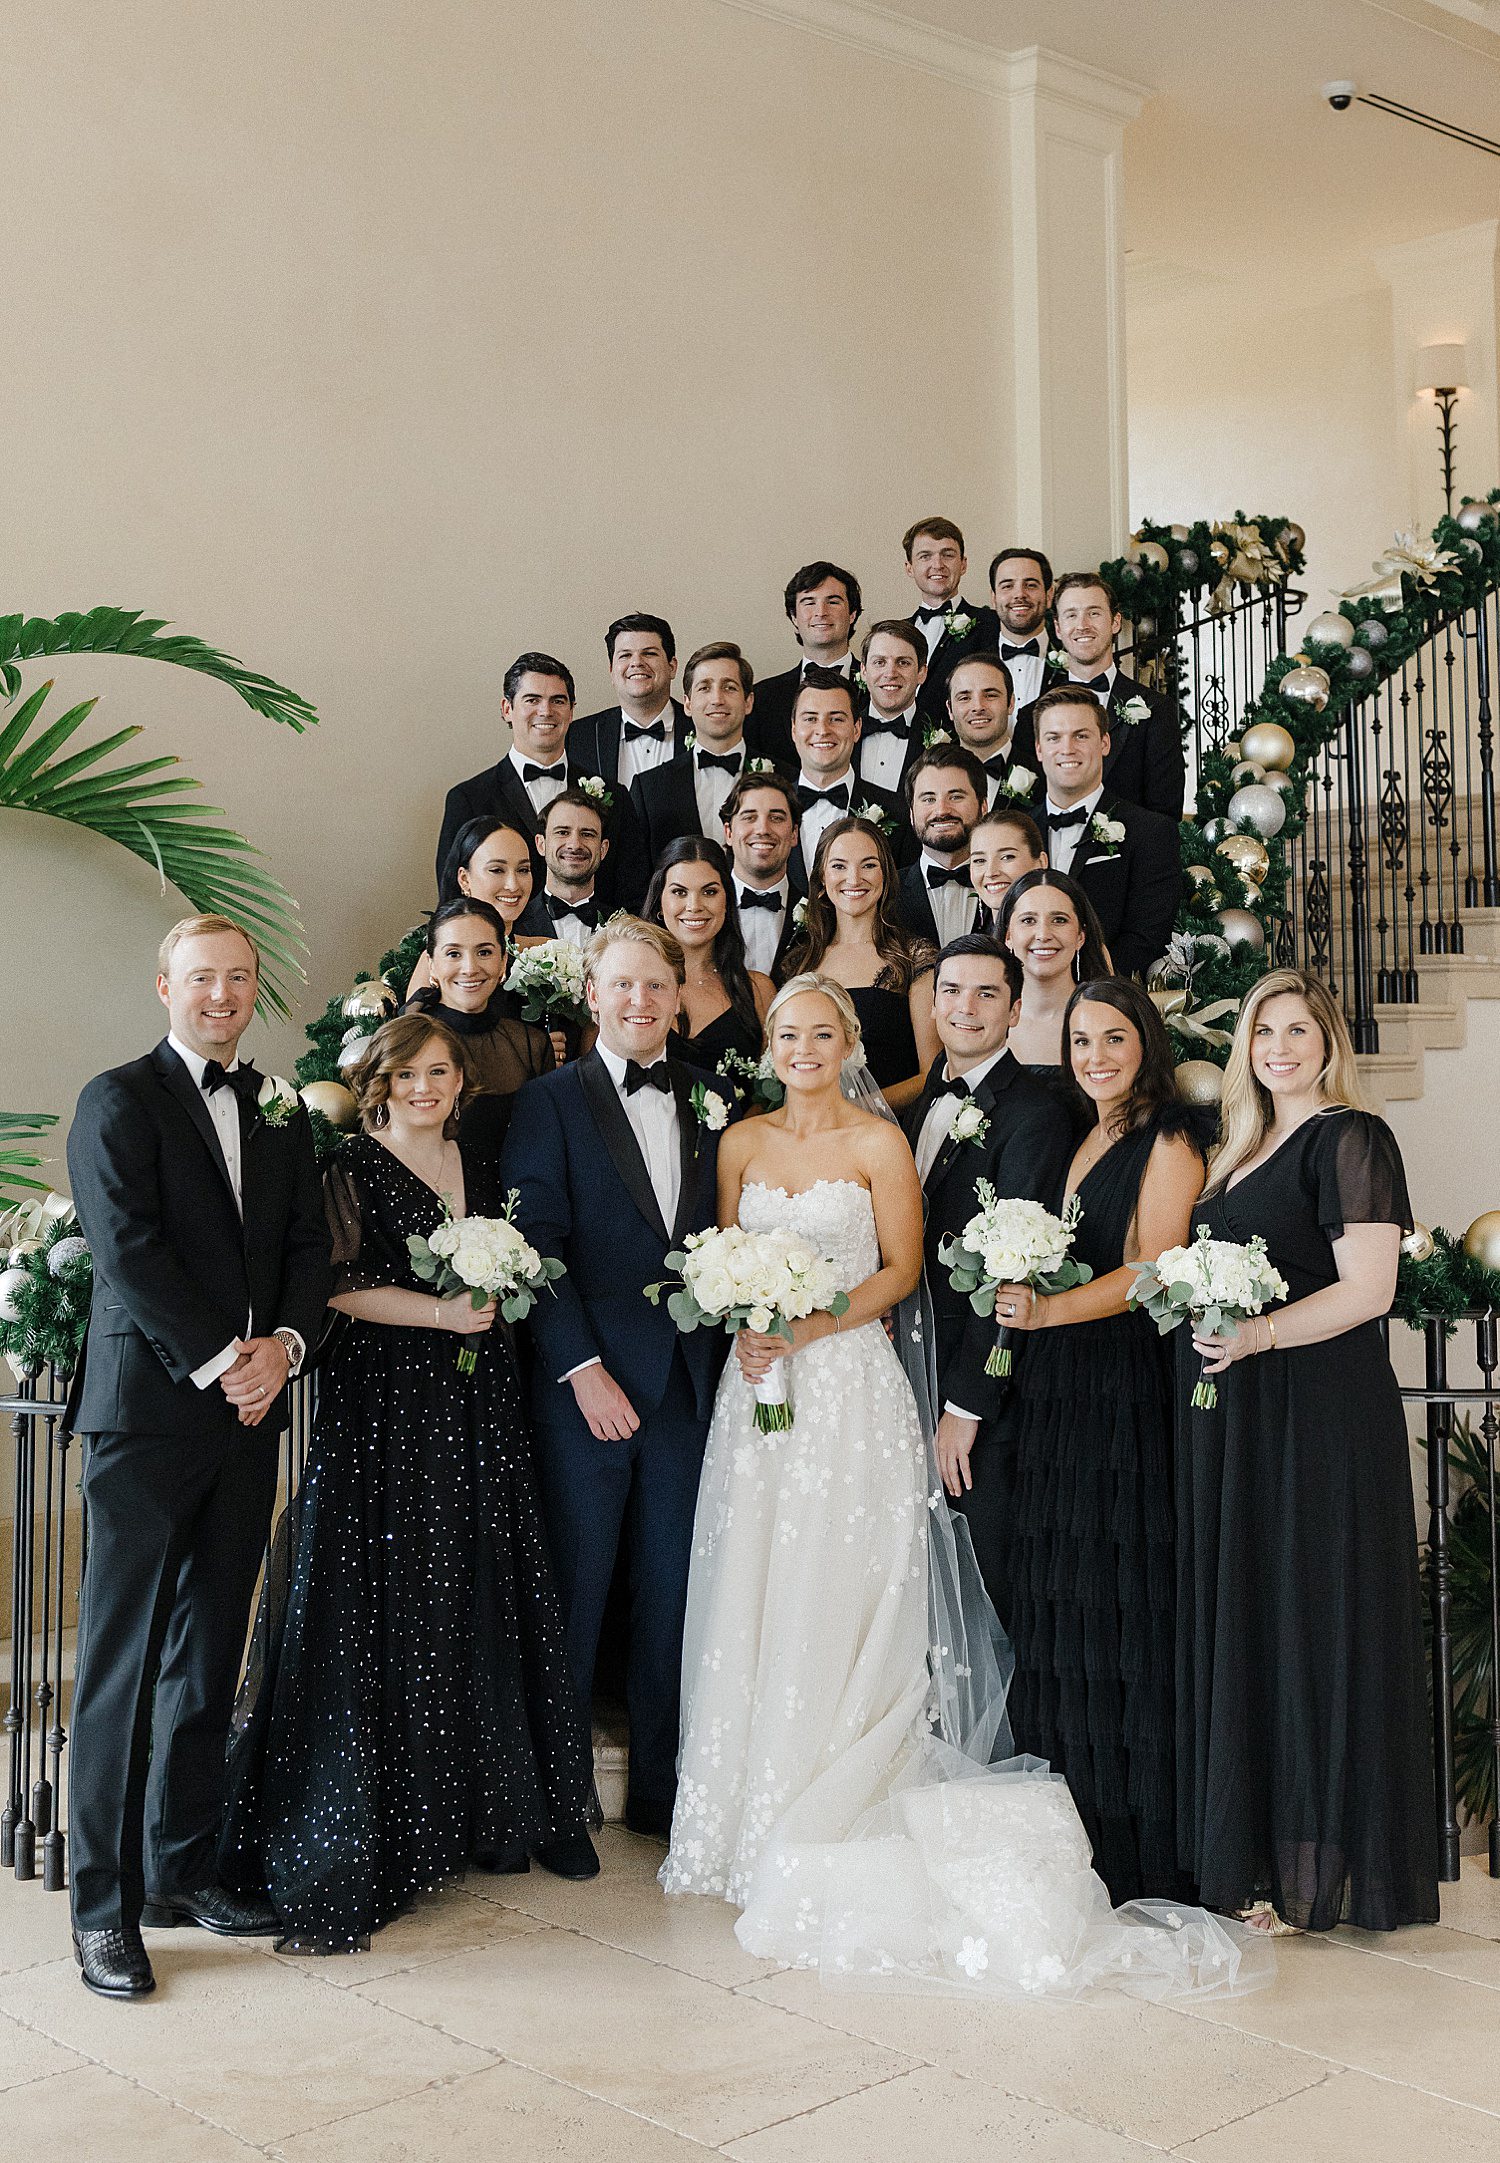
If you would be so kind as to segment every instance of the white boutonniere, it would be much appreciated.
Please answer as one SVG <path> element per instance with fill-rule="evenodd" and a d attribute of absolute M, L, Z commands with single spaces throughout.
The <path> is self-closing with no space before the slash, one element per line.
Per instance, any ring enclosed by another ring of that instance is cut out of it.
<path fill-rule="evenodd" d="M 1125 838 L 1125 825 L 1097 811 L 1090 821 L 1090 832 L 1107 856 L 1117 856 Z"/>
<path fill-rule="evenodd" d="M 743 771 L 747 774 L 756 774 L 767 773 L 775 771 L 774 762 L 768 758 L 746 758 Z"/>
<path fill-rule="evenodd" d="M 808 910 L 808 899 L 804 896 L 797 901 L 793 907 L 791 920 L 794 927 L 800 929 L 805 923 Z"/>
<path fill-rule="evenodd" d="M 577 785 L 581 792 L 600 806 L 601 810 L 607 812 L 612 808 L 613 800 L 612 793 L 602 778 L 597 776 L 585 776 L 579 778 Z"/>
<path fill-rule="evenodd" d="M 851 683 L 854 688 L 860 691 L 866 691 L 868 687 L 861 667 L 856 663 L 851 672 Z"/>
<path fill-rule="evenodd" d="M 990 1122 L 988 1117 L 971 1097 L 960 1104 L 949 1131 L 951 1140 L 962 1143 L 981 1144 L 985 1138 Z"/>
<path fill-rule="evenodd" d="M 287 1124 L 299 1107 L 299 1099 L 293 1085 L 281 1076 L 272 1074 L 263 1078 L 257 1096 L 257 1110 L 266 1125 L 277 1127 Z"/>
<path fill-rule="evenodd" d="M 1045 667 L 1060 673 L 1066 669 L 1068 657 L 1065 652 L 1055 646 L 1049 646 L 1045 658 Z"/>
<path fill-rule="evenodd" d="M 690 1093 L 690 1104 L 701 1126 L 711 1133 L 718 1133 L 728 1125 L 729 1109 L 723 1096 L 701 1083 L 696 1083 Z"/>
<path fill-rule="evenodd" d="M 934 722 L 930 722 L 925 726 L 922 738 L 922 747 L 924 751 L 953 740 L 951 731 Z"/>
<path fill-rule="evenodd" d="M 1129 726 L 1139 725 L 1150 718 L 1150 707 L 1141 696 L 1134 696 L 1114 709 L 1112 718 Z"/>
<path fill-rule="evenodd" d="M 1034 772 L 1019 765 L 1013 765 L 999 785 L 997 793 L 1019 804 L 1028 803 L 1036 789 L 1037 777 Z"/>
<path fill-rule="evenodd" d="M 689 731 L 684 738 L 684 749 L 688 752 L 694 751 L 697 747 L 696 731 Z"/>
<path fill-rule="evenodd" d="M 963 638 L 973 629 L 975 620 L 973 616 L 962 612 L 956 612 L 951 606 L 944 616 L 945 632 L 956 638 Z"/>
<path fill-rule="evenodd" d="M 868 801 L 855 807 L 852 814 L 874 825 L 884 835 L 888 835 L 894 831 L 895 822 L 889 815 L 874 804 Z"/>

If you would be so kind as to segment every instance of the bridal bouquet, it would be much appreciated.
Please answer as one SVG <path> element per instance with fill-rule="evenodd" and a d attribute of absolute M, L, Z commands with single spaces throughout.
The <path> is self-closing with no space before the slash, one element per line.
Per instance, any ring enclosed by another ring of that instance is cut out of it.
<path fill-rule="evenodd" d="M 558 1259 L 542 1256 L 527 1242 L 512 1221 L 518 1193 L 512 1189 L 501 1217 L 468 1216 L 456 1219 L 444 1200 L 444 1221 L 427 1237 L 409 1235 L 407 1244 L 414 1272 L 441 1299 L 469 1296 L 476 1312 L 495 1299 L 506 1322 L 517 1322 L 529 1312 L 540 1288 L 565 1273 L 565 1265 Z M 467 1339 L 459 1349 L 456 1365 L 461 1373 L 472 1374 L 477 1368 L 477 1350 Z"/>
<path fill-rule="evenodd" d="M 684 1250 L 667 1254 L 667 1265 L 681 1273 L 681 1286 L 668 1292 L 667 1312 L 685 1334 L 704 1323 L 719 1324 L 734 1332 L 747 1327 L 759 1333 L 792 1339 L 792 1323 L 822 1309 L 838 1317 L 849 1307 L 848 1296 L 838 1287 L 831 1263 L 804 1240 L 786 1231 L 752 1232 L 730 1226 L 687 1236 Z M 755 1427 L 762 1433 L 788 1430 L 792 1423 L 787 1397 L 784 1361 L 778 1361 L 756 1387 Z M 667 1284 L 645 1286 L 645 1296 L 656 1305 Z"/>
<path fill-rule="evenodd" d="M 1267 1258 L 1264 1239 L 1257 1234 L 1246 1243 L 1212 1238 L 1204 1225 L 1191 1245 L 1164 1250 L 1154 1262 L 1139 1263 L 1129 1302 L 1133 1308 L 1145 1308 L 1163 1336 L 1187 1319 L 1210 1334 L 1236 1334 L 1239 1322 L 1260 1313 L 1267 1303 L 1287 1297 L 1288 1284 Z M 1193 1390 L 1193 1407 L 1211 1410 L 1217 1403 L 1217 1384 L 1204 1373 Z"/>
<path fill-rule="evenodd" d="M 942 1242 L 938 1258 L 948 1270 L 951 1288 L 968 1296 L 976 1314 L 993 1313 L 996 1290 L 1002 1283 L 1024 1283 L 1046 1295 L 1089 1281 L 1093 1269 L 1068 1255 L 1082 1211 L 1077 1195 L 1071 1199 L 1060 1218 L 1032 1200 L 999 1197 L 989 1181 L 978 1181 L 975 1191 L 981 1207 L 960 1232 Z M 992 1377 L 1008 1377 L 1013 1364 L 1008 1331 L 1001 1327 L 984 1369 Z"/>
<path fill-rule="evenodd" d="M 567 941 L 553 939 L 519 950 L 505 982 L 505 988 L 520 997 L 524 1019 L 548 1026 L 566 1022 L 582 1025 L 590 1020 L 585 991 L 585 974 L 582 950 Z"/>

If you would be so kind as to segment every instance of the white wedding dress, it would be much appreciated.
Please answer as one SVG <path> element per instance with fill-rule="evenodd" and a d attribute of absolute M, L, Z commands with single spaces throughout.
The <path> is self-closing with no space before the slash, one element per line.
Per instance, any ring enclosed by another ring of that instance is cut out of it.
<path fill-rule="evenodd" d="M 873 1322 L 821 1340 L 787 1361 L 791 1428 L 764 1435 L 754 1425 L 754 1395 L 731 1356 L 720 1382 L 699 1491 L 684 1640 L 684 1729 L 670 1850 L 660 1878 L 668 1893 L 718 1895 L 743 1909 L 736 1933 L 749 1953 L 821 1971 L 829 1981 L 1012 1994 L 1077 1993 L 1105 1980 L 1150 1996 L 1244 1990 L 1266 1979 L 1272 1959 L 1265 1941 L 1196 1910 L 1146 1902 L 1112 1912 L 1065 1783 L 1033 1759 L 996 1767 L 974 1761 L 935 1733 L 943 1655 L 929 1644 L 929 1520 L 946 1509 L 905 1369 L 882 1325 Z M 798 1194 L 752 1182 L 741 1192 L 740 1225 L 797 1232 L 833 1261 L 847 1290 L 876 1272 L 881 1259 L 870 1193 L 856 1182 L 824 1179 Z"/>

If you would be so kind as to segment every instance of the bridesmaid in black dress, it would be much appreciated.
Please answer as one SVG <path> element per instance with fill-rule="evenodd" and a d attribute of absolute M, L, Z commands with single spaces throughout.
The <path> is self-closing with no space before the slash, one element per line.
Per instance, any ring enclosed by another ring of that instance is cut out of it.
<path fill-rule="evenodd" d="M 557 1054 L 548 1030 L 519 1016 L 514 995 L 503 989 L 512 951 L 504 922 L 489 904 L 464 897 L 437 908 L 426 933 L 429 983 L 408 1000 L 406 1010 L 443 1023 L 462 1043 L 468 1083 L 460 1119 L 460 1133 L 465 1146 L 494 1160 L 503 1142 L 514 1097 L 525 1081 L 554 1068 Z"/>
<path fill-rule="evenodd" d="M 1060 1093 L 1071 1097 L 1070 1067 L 1065 1055 L 1063 1019 L 1075 985 L 1112 975 L 1112 967 L 1097 914 L 1085 890 L 1068 875 L 1044 867 L 1019 874 L 1007 889 L 998 914 L 998 937 L 1021 961 L 1023 977 L 1022 1001 L 1009 1038 L 1012 1052 L 1030 1072 L 1060 1083 Z"/>
<path fill-rule="evenodd" d="M 931 972 L 937 957 L 928 943 L 912 939 L 897 919 L 898 882 L 894 859 L 879 826 L 858 815 L 835 819 L 822 834 L 810 878 L 803 932 L 788 952 L 781 973 L 783 983 L 796 974 L 815 972 L 835 978 L 850 994 L 861 1024 L 867 1068 L 893 1110 L 899 1111 L 921 1094 L 927 1071 L 940 1051 L 934 1020 Z"/>
<path fill-rule="evenodd" d="M 668 1051 L 705 1071 L 714 1072 L 727 1051 L 758 1061 L 764 1048 L 764 1017 L 776 989 L 768 977 L 747 969 L 729 856 L 718 842 L 702 836 L 684 836 L 667 846 L 659 859 L 644 906 L 645 917 L 670 931 L 683 948 L 686 970 L 678 1023 L 669 1037 Z"/>
<path fill-rule="evenodd" d="M 599 1867 L 587 1831 L 593 1796 L 590 1743 L 568 1679 L 561 1621 L 535 1497 L 528 1430 L 506 1333 L 465 1298 L 439 1302 L 411 1271 L 406 1238 L 431 1235 L 450 1200 L 454 1214 L 499 1214 L 504 1200 L 490 1162 L 451 1137 L 464 1072 L 458 1043 L 442 1025 L 402 1016 L 381 1027 L 351 1077 L 365 1127 L 337 1156 L 326 1180 L 338 1287 L 331 1304 L 348 1317 L 321 1366 L 317 1421 L 297 1505 L 296 1546 L 283 1622 L 274 1590 L 264 1601 L 231 1763 L 221 1862 L 228 1883 L 268 1888 L 287 1950 L 354 1951 L 423 1892 L 458 1877 L 474 1859 L 495 1870 L 526 1870 L 531 1856 L 561 1876 L 593 1876 Z M 472 1376 L 455 1364 L 465 1344 L 478 1354 Z"/>
<path fill-rule="evenodd" d="M 1179 1345 L 1179 1761 L 1181 1857 L 1208 1902 L 1268 1928 L 1330 1929 L 1342 1921 L 1373 1931 L 1439 1918 L 1432 1745 L 1423 1655 L 1415 1517 L 1405 1417 L 1379 1326 L 1394 1293 L 1400 1238 L 1413 1225 L 1399 1151 L 1386 1123 L 1361 1109 L 1353 1050 L 1344 1018 L 1325 986 L 1298 971 L 1267 975 L 1244 1001 L 1225 1077 L 1222 1138 L 1193 1224 L 1238 1242 L 1259 1233 L 1289 1288 L 1288 1304 L 1223 1337 Z M 1192 1388 L 1203 1368 L 1218 1378 L 1216 1408 L 1192 1409 Z"/>
<path fill-rule="evenodd" d="M 1112 1901 L 1187 1895 L 1177 1867 L 1174 1777 L 1174 1532 L 1171 1487 L 1173 1436 L 1170 1349 L 1147 1314 L 1127 1311 L 1136 1261 L 1183 1242 L 1206 1171 L 1197 1113 L 1177 1100 L 1166 1028 L 1145 993 L 1133 983 L 1107 978 L 1077 987 L 1063 1024 L 1074 1080 L 1095 1114 L 1052 1206 L 1075 1194 L 1082 1208 L 1072 1253 L 1094 1270 L 1091 1282 L 1049 1297 L 1013 1284 L 998 1288 L 995 1312 L 1005 1326 L 1031 1332 L 1015 1360 L 1016 1484 L 1010 1624 L 1017 1664 L 1009 1704 L 1017 1749 L 1047 1760 L 1066 1777 Z"/>

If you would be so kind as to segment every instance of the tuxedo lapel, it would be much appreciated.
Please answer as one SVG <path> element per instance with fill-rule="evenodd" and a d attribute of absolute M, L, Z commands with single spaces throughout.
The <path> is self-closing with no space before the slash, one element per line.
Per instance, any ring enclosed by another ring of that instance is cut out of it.
<path fill-rule="evenodd" d="M 607 1068 L 596 1053 L 590 1053 L 578 1062 L 577 1071 L 580 1086 L 619 1177 L 647 1225 L 666 1243 L 669 1237 L 640 1146 Z"/>
<path fill-rule="evenodd" d="M 679 1179 L 676 1220 L 672 1228 L 672 1243 L 678 1246 L 690 1225 L 695 1210 L 700 1149 L 703 1131 L 692 1108 L 691 1093 L 694 1084 L 691 1074 L 675 1060 L 668 1060 L 673 1097 L 678 1117 Z"/>
<path fill-rule="evenodd" d="M 970 1099 L 987 1118 L 995 1116 L 996 1100 L 1017 1071 L 1013 1056 L 1003 1054 Z M 950 1133 L 941 1146 L 929 1172 L 925 1186 L 934 1192 L 942 1184 L 960 1151 L 975 1145 L 959 1141 Z"/>
<path fill-rule="evenodd" d="M 153 1064 L 163 1085 L 185 1110 L 202 1139 L 233 1203 L 233 1186 L 217 1133 L 200 1088 L 195 1085 L 186 1067 L 165 1039 L 153 1052 Z"/>
<path fill-rule="evenodd" d="M 622 740 L 623 716 L 619 708 L 602 715 L 598 723 L 594 751 L 598 771 L 614 788 L 619 786 L 619 763 Z"/>

